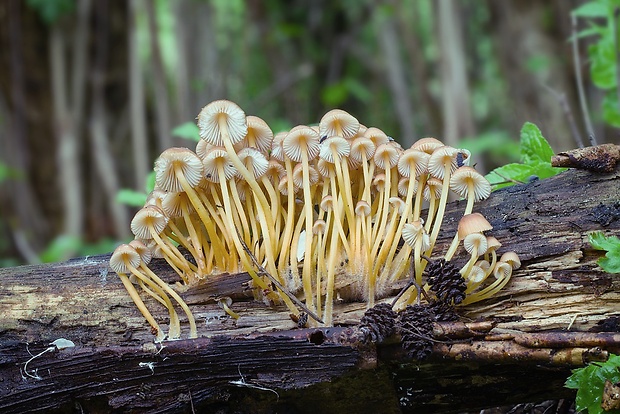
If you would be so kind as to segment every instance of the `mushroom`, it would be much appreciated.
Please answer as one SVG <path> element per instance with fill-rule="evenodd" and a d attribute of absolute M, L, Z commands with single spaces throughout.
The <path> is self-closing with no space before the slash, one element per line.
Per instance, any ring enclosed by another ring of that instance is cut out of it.
<path fill-rule="evenodd" d="M 223 309 L 230 316 L 236 320 L 239 319 L 240 315 L 234 312 L 230 307 L 231 305 L 232 307 L 233 299 L 227 296 L 223 296 L 225 297 L 220 297 L 216 298 L 216 301 L 219 307 Z"/>

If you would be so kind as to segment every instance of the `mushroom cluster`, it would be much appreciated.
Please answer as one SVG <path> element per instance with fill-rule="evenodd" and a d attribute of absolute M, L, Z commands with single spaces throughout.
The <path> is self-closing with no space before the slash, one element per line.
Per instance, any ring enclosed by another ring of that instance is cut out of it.
<path fill-rule="evenodd" d="M 327 326 L 332 325 L 333 302 L 336 294 L 366 300 L 370 307 L 399 280 L 407 278 L 409 267 L 413 269 L 415 282 L 400 298 L 394 309 L 402 309 L 417 299 L 424 288 L 423 272 L 436 244 L 450 191 L 467 200 L 458 231 L 444 257 L 449 262 L 463 244 L 468 258 L 460 271 L 467 284 L 465 304 L 489 298 L 505 285 L 518 262 L 516 255 L 506 254 L 497 260 L 498 240 L 484 234 L 492 227 L 480 214 L 472 212 L 474 203 L 490 196 L 491 187 L 484 177 L 469 165 L 470 152 L 446 146 L 435 138 L 422 138 L 406 150 L 379 128 L 362 126 L 356 118 L 342 110 L 328 111 L 316 126 L 299 125 L 288 131 L 274 134 L 268 125 L 258 117 L 248 116 L 233 102 L 221 100 L 209 103 L 197 117 L 201 140 L 194 151 L 184 148 L 169 148 L 155 161 L 156 187 L 130 224 L 136 240 L 116 249 L 110 262 L 137 306 L 161 339 L 165 336 L 139 295 L 135 285 L 164 305 L 170 313 L 169 339 L 180 336 L 179 318 L 173 305 L 173 299 L 189 318 L 190 337 L 197 337 L 196 325 L 191 312 L 175 290 L 150 270 L 148 264 L 152 257 L 164 258 L 181 279 L 181 284 L 190 286 L 204 281 L 213 273 L 246 271 L 252 278 L 256 293 L 271 302 L 282 300 L 294 315 L 300 315 L 294 294 L 304 295 L 305 311 Z M 491 274 L 495 280 L 484 283 Z"/>

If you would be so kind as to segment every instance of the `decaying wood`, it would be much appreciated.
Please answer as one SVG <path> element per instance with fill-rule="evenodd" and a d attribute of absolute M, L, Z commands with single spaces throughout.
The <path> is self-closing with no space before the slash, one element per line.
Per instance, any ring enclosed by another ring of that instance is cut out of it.
<path fill-rule="evenodd" d="M 617 330 L 620 311 L 620 276 L 603 272 L 595 262 L 604 253 L 590 248 L 586 234 L 595 230 L 618 235 L 620 227 L 620 171 L 602 174 L 573 169 L 551 178 L 501 190 L 475 208 L 495 227 L 491 233 L 503 244 L 502 251 L 515 250 L 524 263 L 497 297 L 461 308 L 462 322 L 435 325 L 433 355 L 423 362 L 408 360 L 396 337 L 379 344 L 364 343 L 356 326 L 365 310 L 362 303 L 339 303 L 335 308 L 334 328 L 297 329 L 284 307 L 270 307 L 253 299 L 247 274 L 214 276 L 205 284 L 182 293 L 199 321 L 199 339 L 154 343 L 150 329 L 107 264 L 108 255 L 74 259 L 64 263 L 0 269 L 0 411 L 10 413 L 42 411 L 83 412 L 189 412 L 193 410 L 231 412 L 445 412 L 572 395 L 561 387 L 571 368 L 592 360 L 604 360 L 609 352 L 620 352 L 618 333 L 602 332 Z M 450 206 L 437 252 L 446 249 L 465 204 L 456 202 Z M 235 300 L 231 308 L 242 316 L 235 322 L 216 305 L 214 297 L 229 296 Z M 60 337 L 72 340 L 76 346 L 59 350 L 49 344 Z M 152 304 L 155 316 L 165 325 L 168 312 Z M 161 263 L 155 272 L 172 280 L 174 275 Z"/>

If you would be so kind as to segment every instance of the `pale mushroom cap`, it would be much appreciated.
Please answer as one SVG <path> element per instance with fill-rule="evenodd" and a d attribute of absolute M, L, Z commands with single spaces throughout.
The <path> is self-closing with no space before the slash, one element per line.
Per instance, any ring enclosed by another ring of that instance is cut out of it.
<path fill-rule="evenodd" d="M 144 207 L 137 212 L 132 220 L 130 225 L 132 233 L 136 236 L 136 238 L 148 240 L 153 238 L 149 227 L 152 227 L 157 234 L 161 234 L 168 224 L 168 219 L 159 207 L 153 205 Z"/>
<path fill-rule="evenodd" d="M 424 228 L 422 220 L 417 220 L 410 223 L 404 224 L 402 231 L 402 237 L 405 242 L 412 247 L 415 247 L 416 243 L 421 239 L 421 251 L 427 250 L 430 246 L 430 239 Z"/>
<path fill-rule="evenodd" d="M 386 169 L 395 167 L 397 165 L 399 157 L 399 151 L 393 146 L 388 143 L 387 144 L 383 144 L 377 147 L 373 159 L 376 165 L 380 168 L 385 170 Z"/>
<path fill-rule="evenodd" d="M 145 203 L 145 206 L 150 205 L 160 206 L 163 201 L 163 199 L 166 194 L 166 192 L 161 190 L 152 190 L 147 197 L 147 199 Z"/>
<path fill-rule="evenodd" d="M 296 188 L 302 188 L 304 184 L 303 175 L 304 175 L 303 168 L 303 164 L 297 164 L 293 169 L 293 181 Z M 317 170 L 312 166 L 308 166 L 308 179 L 311 186 L 317 183 L 319 179 L 319 174 Z"/>
<path fill-rule="evenodd" d="M 324 211 L 330 211 L 333 207 L 333 196 L 331 195 L 327 195 L 322 198 L 322 199 L 319 206 Z"/>
<path fill-rule="evenodd" d="M 425 200 L 429 201 L 432 195 L 435 199 L 440 199 L 443 185 L 442 181 L 434 177 L 430 177 L 426 182 L 424 189 L 423 195 Z"/>
<path fill-rule="evenodd" d="M 514 270 L 519 269 L 521 265 L 521 262 L 516 252 L 511 251 L 503 254 L 500 259 L 501 262 L 505 262 L 510 264 Z"/>
<path fill-rule="evenodd" d="M 269 166 L 269 162 L 262 152 L 254 148 L 249 147 L 241 150 L 237 155 L 238 157 L 248 170 L 255 178 L 259 178 L 266 174 L 267 170 Z"/>
<path fill-rule="evenodd" d="M 451 176 L 450 181 L 450 188 L 462 197 L 467 198 L 469 194 L 469 188 L 472 188 L 474 196 L 474 201 L 479 201 L 488 198 L 491 193 L 491 186 L 484 176 L 471 167 L 463 166 L 456 169 Z"/>
<path fill-rule="evenodd" d="M 334 136 L 323 141 L 320 146 L 320 152 L 319 154 L 320 158 L 328 162 L 333 163 L 335 162 L 334 159 L 333 149 L 335 149 L 337 154 L 341 158 L 350 156 L 351 144 L 347 140 L 342 137 L 338 136 Z"/>
<path fill-rule="evenodd" d="M 326 229 L 326 223 L 323 219 L 318 219 L 314 221 L 313 228 L 312 227 L 313 234 L 324 234 Z"/>
<path fill-rule="evenodd" d="M 165 191 L 179 192 L 184 190 L 177 174 L 178 167 L 190 186 L 195 187 L 200 183 L 203 173 L 203 167 L 200 158 L 193 152 L 186 148 L 169 148 L 163 152 L 155 162 L 154 168 L 156 181 L 159 188 Z"/>
<path fill-rule="evenodd" d="M 268 161 L 268 166 L 267 170 L 265 174 L 269 179 L 274 184 L 279 182 L 280 178 L 286 174 L 286 170 L 285 169 L 280 162 L 273 158 Z"/>
<path fill-rule="evenodd" d="M 474 265 L 466 276 L 468 281 L 472 283 L 478 283 L 483 281 L 486 275 L 486 270 L 476 265 Z"/>
<path fill-rule="evenodd" d="M 224 137 L 220 128 L 220 119 L 225 120 L 231 143 L 234 144 L 242 140 L 246 136 L 247 132 L 246 116 L 242 109 L 233 102 L 226 100 L 218 100 L 210 103 L 201 110 L 197 118 L 197 123 L 201 138 L 216 146 L 224 146 Z"/>
<path fill-rule="evenodd" d="M 494 276 L 498 279 L 502 279 L 511 276 L 513 268 L 511 264 L 506 262 L 499 261 L 494 268 L 493 272 Z"/>
<path fill-rule="evenodd" d="M 456 155 L 458 150 L 452 147 L 447 146 L 443 146 L 436 149 L 431 155 L 428 162 L 428 170 L 431 175 L 437 178 L 442 179 L 444 178 L 445 168 L 445 164 L 450 164 L 450 168 L 453 172 L 456 168 Z"/>
<path fill-rule="evenodd" d="M 404 211 L 406 204 L 400 197 L 390 197 L 388 201 L 392 207 L 392 208 L 397 209 L 398 212 L 401 216 L 404 212 Z"/>
<path fill-rule="evenodd" d="M 427 171 L 428 161 L 430 155 L 414 148 L 409 148 L 401 153 L 398 162 L 398 170 L 401 175 L 408 178 L 411 174 L 412 166 L 415 170 L 415 175 L 416 177 L 421 175 Z"/>
<path fill-rule="evenodd" d="M 478 256 L 482 255 L 486 252 L 487 248 L 487 244 L 486 237 L 481 233 L 471 233 L 465 237 L 463 241 L 463 245 L 465 249 L 468 253 L 472 254 L 475 248 L 477 248 L 477 254 Z"/>
<path fill-rule="evenodd" d="M 272 142 L 272 146 L 270 152 L 270 156 L 280 162 L 284 162 L 285 156 L 284 150 L 282 144 L 283 140 L 289 132 L 287 131 L 283 131 L 275 134 Z"/>
<path fill-rule="evenodd" d="M 134 267 L 140 266 L 141 259 L 139 254 L 133 247 L 128 244 L 120 244 L 115 250 L 111 256 L 109 264 L 111 269 L 117 273 L 129 273 L 130 269 L 128 268 L 127 263 Z"/>
<path fill-rule="evenodd" d="M 334 164 L 325 160 L 321 158 L 320 157 L 316 163 L 316 167 L 321 177 L 326 178 L 330 177 L 330 172 L 334 172 L 335 175 L 335 168 Z"/>
<path fill-rule="evenodd" d="M 234 176 L 237 170 L 231 162 L 227 151 L 221 147 L 214 147 L 204 158 L 202 162 L 204 169 L 204 175 L 207 180 L 213 182 L 219 182 L 220 178 L 218 170 L 218 166 L 222 166 L 225 178 L 228 180 Z"/>
<path fill-rule="evenodd" d="M 363 160 L 362 154 L 365 154 L 366 160 L 370 160 L 374 155 L 376 147 L 372 140 L 366 137 L 362 136 L 354 139 L 351 144 L 351 148 L 350 157 L 355 160 L 361 163 Z"/>
<path fill-rule="evenodd" d="M 262 119 L 256 116 L 250 116 L 252 115 L 246 117 L 247 133 L 243 140 L 236 144 L 237 146 L 235 147 L 238 151 L 247 147 L 252 147 L 264 154 L 268 154 L 269 150 L 271 149 L 274 136 L 273 132 L 266 122 Z"/>
<path fill-rule="evenodd" d="M 381 174 L 375 174 L 372 181 L 372 185 L 376 188 L 377 191 L 383 191 L 386 184 L 386 178 L 384 173 L 379 173 Z"/>
<path fill-rule="evenodd" d="M 284 138 L 282 142 L 284 153 L 293 161 L 298 162 L 302 162 L 302 151 L 306 151 L 309 161 L 314 159 L 318 156 L 320 147 L 319 143 L 320 139 L 318 134 L 311 128 L 307 126 L 301 125 L 293 128 Z"/>
<path fill-rule="evenodd" d="M 163 198 L 161 207 L 167 217 L 171 218 L 175 217 L 179 217 L 186 211 L 190 213 L 194 211 L 194 209 L 186 193 L 182 192 L 167 192 Z"/>
<path fill-rule="evenodd" d="M 278 184 L 278 189 L 281 194 L 285 196 L 289 195 L 288 194 L 288 183 L 289 179 L 288 175 L 285 175 L 280 178 L 280 180 Z M 295 192 L 295 187 L 293 184 L 293 192 Z"/>
<path fill-rule="evenodd" d="M 358 132 L 360 124 L 357 119 L 345 111 L 339 109 L 335 109 L 326 113 L 321 119 L 319 123 L 319 133 L 321 137 L 325 136 L 330 137 L 338 135 L 344 138 L 351 138 Z"/>
<path fill-rule="evenodd" d="M 206 155 L 206 154 L 215 146 L 206 141 L 201 139 L 196 145 L 196 151 L 195 151 L 199 158 L 203 159 Z"/>
<path fill-rule="evenodd" d="M 459 240 L 463 240 L 467 235 L 474 233 L 480 233 L 489 230 L 493 228 L 491 224 L 479 213 L 472 213 L 462 217 L 458 225 L 458 232 Z"/>
<path fill-rule="evenodd" d="M 435 138 L 430 137 L 426 137 L 418 140 L 413 144 L 411 148 L 414 148 L 427 153 L 430 155 L 438 148 L 445 145 L 440 141 Z"/>
<path fill-rule="evenodd" d="M 479 267 L 485 271 L 486 272 L 490 267 L 490 263 L 486 260 L 480 260 L 475 263 L 475 266 Z M 487 249 L 488 251 L 488 247 L 487 245 Z"/>
<path fill-rule="evenodd" d="M 366 217 L 371 214 L 371 207 L 370 205 L 367 201 L 361 200 L 356 203 L 355 212 L 356 216 Z"/>
<path fill-rule="evenodd" d="M 142 262 L 147 265 L 149 264 L 152 258 L 152 253 L 150 249 L 145 245 L 145 243 L 138 239 L 134 239 L 128 244 L 134 248 L 139 255 Z"/>
<path fill-rule="evenodd" d="M 407 193 L 409 190 L 410 177 L 402 177 L 399 179 L 398 186 L 398 194 L 402 197 L 406 197 Z M 416 193 L 419 186 L 419 182 L 418 181 L 414 179 L 414 185 L 413 190 L 414 194 Z"/>
<path fill-rule="evenodd" d="M 387 135 L 383 131 L 378 128 L 374 127 L 370 127 L 364 132 L 364 136 L 372 140 L 376 148 L 377 147 L 383 144 L 388 143 L 389 140 Z"/>

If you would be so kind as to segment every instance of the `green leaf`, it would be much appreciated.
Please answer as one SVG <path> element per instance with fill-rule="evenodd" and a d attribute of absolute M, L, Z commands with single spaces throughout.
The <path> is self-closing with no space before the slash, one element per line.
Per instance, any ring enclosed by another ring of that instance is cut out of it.
<path fill-rule="evenodd" d="M 53 24 L 64 15 L 71 13 L 75 8 L 75 0 L 28 0 L 27 2 L 28 6 L 35 10 L 46 24 Z"/>
<path fill-rule="evenodd" d="M 578 17 L 587 17 L 591 18 L 602 17 L 607 17 L 608 13 L 608 6 L 604 2 L 598 1 L 592 1 L 581 5 L 581 6 L 576 9 L 572 11 L 572 14 Z"/>
<path fill-rule="evenodd" d="M 603 270 L 609 273 L 620 273 L 620 239 L 615 236 L 605 236 L 602 232 L 599 231 L 588 234 L 589 241 L 594 249 L 607 251 L 604 257 L 599 259 L 597 262 Z"/>
<path fill-rule="evenodd" d="M 495 169 L 486 175 L 486 179 L 492 184 L 494 189 L 502 188 L 514 185 L 516 182 L 504 182 L 510 180 L 525 183 L 529 181 L 529 177 L 533 175 L 534 167 L 529 165 L 514 163 L 510 163 Z"/>
<path fill-rule="evenodd" d="M 147 194 L 153 191 L 155 186 L 156 178 L 156 176 L 155 171 L 151 171 L 147 176 L 145 186 L 145 190 Z"/>
<path fill-rule="evenodd" d="M 118 191 L 116 197 L 116 201 L 121 204 L 127 205 L 133 207 L 140 207 L 144 206 L 147 198 L 147 194 L 139 192 L 129 189 L 122 189 Z"/>
<path fill-rule="evenodd" d="M 545 162 L 549 163 L 554 153 L 547 141 L 546 141 L 538 127 L 534 123 L 526 122 L 522 128 L 520 136 L 521 150 L 521 163 L 533 165 L 539 162 Z"/>
<path fill-rule="evenodd" d="M 615 383 L 620 381 L 620 357 L 611 353 L 609 358 L 605 363 L 601 364 L 594 363 L 586 367 L 573 370 L 573 374 L 569 377 L 565 383 L 566 388 L 577 389 L 577 393 L 575 402 L 577 411 L 588 410 L 588 414 L 596 414 L 603 413 L 601 402 L 605 381 L 609 380 Z M 610 414 L 615 414 L 620 413 L 620 409 L 604 412 Z"/>
<path fill-rule="evenodd" d="M 611 30 L 606 30 L 602 35 L 598 42 L 594 43 L 589 47 L 588 52 L 591 63 L 590 71 L 593 83 L 598 87 L 602 89 L 610 89 L 615 88 L 617 84 L 616 73 L 616 48 L 613 36 Z"/>
<path fill-rule="evenodd" d="M 606 93 L 602 103 L 603 109 L 603 117 L 606 122 L 611 125 L 616 127 L 620 127 L 620 105 L 619 105 L 617 92 L 614 88 Z"/>
<path fill-rule="evenodd" d="M 194 141 L 196 142 L 200 141 L 199 128 L 195 123 L 191 122 L 187 122 L 182 124 L 175 127 L 172 131 L 173 136 Z"/>
<path fill-rule="evenodd" d="M 65 260 L 76 255 L 82 242 L 79 237 L 65 235 L 61 235 L 54 238 L 41 254 L 40 257 L 43 262 L 56 262 Z"/>
<path fill-rule="evenodd" d="M 538 163 L 531 164 L 532 168 L 532 174 L 541 179 L 548 178 L 556 175 L 566 170 L 566 168 L 553 167 L 550 162 L 540 162 Z"/>

